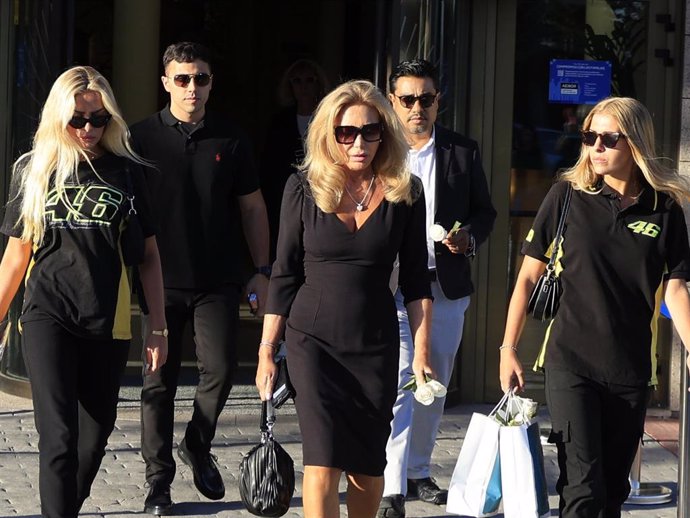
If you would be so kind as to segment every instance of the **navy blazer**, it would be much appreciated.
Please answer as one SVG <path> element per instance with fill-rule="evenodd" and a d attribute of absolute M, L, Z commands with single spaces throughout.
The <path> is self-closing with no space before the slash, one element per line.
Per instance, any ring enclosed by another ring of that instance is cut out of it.
<path fill-rule="evenodd" d="M 496 211 L 492 204 L 485 174 L 482 166 L 478 145 L 475 141 L 435 124 L 436 177 L 436 210 L 434 222 L 449 230 L 457 220 L 465 227 L 469 227 L 474 238 L 476 248 L 486 240 L 493 227 L 496 215 Z M 463 254 L 452 254 L 444 244 L 437 242 L 435 246 L 437 277 L 445 296 L 450 299 L 457 299 L 471 294 L 474 290 L 471 279 L 470 260 Z"/>

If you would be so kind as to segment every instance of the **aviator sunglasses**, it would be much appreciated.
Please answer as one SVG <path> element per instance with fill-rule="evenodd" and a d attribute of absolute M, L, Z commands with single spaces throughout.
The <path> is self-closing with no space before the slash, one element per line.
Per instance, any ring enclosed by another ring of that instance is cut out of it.
<path fill-rule="evenodd" d="M 426 93 L 419 96 L 409 95 L 396 96 L 400 101 L 403 106 L 407 109 L 412 109 L 418 100 L 423 108 L 427 108 L 431 107 L 435 100 L 437 96 L 437 94 Z"/>
<path fill-rule="evenodd" d="M 605 148 L 615 148 L 620 138 L 625 138 L 625 135 L 619 132 L 608 132 L 600 133 L 590 130 L 583 130 L 581 133 L 582 143 L 586 146 L 593 146 L 596 144 L 597 138 L 601 138 L 601 141 Z"/>
<path fill-rule="evenodd" d="M 189 85 L 192 80 L 194 80 L 195 85 L 202 87 L 207 86 L 210 82 L 212 75 L 205 73 L 198 73 L 196 74 L 177 74 L 172 77 L 173 81 L 176 86 L 185 88 Z"/>
<path fill-rule="evenodd" d="M 367 142 L 377 142 L 382 140 L 383 127 L 381 123 L 373 123 L 362 126 L 361 128 L 353 126 L 338 126 L 334 127 L 335 137 L 336 141 L 340 144 L 351 144 L 355 142 L 357 136 L 361 134 L 362 138 Z"/>
<path fill-rule="evenodd" d="M 105 126 L 109 121 L 112 117 L 111 114 L 107 114 L 103 115 L 92 115 L 89 119 L 82 116 L 73 116 L 68 122 L 69 126 L 75 129 L 81 129 L 85 127 L 88 122 L 92 127 L 97 128 L 101 128 Z"/>

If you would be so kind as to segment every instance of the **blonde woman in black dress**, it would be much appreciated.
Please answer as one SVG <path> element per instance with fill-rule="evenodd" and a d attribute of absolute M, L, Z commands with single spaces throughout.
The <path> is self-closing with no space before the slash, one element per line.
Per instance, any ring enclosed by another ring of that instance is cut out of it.
<path fill-rule="evenodd" d="M 339 516 L 338 486 L 342 471 L 346 473 L 348 484 L 346 501 L 349 517 L 374 518 L 382 494 L 385 451 L 396 393 L 399 340 L 396 306 L 388 282 L 397 255 L 400 263 L 400 284 L 408 309 L 416 347 L 413 369 L 418 380 L 433 372 L 429 364 L 429 337 L 431 302 L 425 235 L 425 207 L 422 186 L 404 166 L 408 148 L 400 124 L 387 99 L 368 81 L 351 81 L 335 89 L 320 102 L 307 137 L 307 154 L 300 173 L 288 179 L 282 203 L 280 230 L 262 337 L 256 383 L 262 398 L 268 397 L 275 370 L 273 359 L 277 343 L 285 330 L 289 369 L 297 394 L 295 401 L 303 440 L 304 480 L 302 488 L 305 518 L 333 518 Z"/>

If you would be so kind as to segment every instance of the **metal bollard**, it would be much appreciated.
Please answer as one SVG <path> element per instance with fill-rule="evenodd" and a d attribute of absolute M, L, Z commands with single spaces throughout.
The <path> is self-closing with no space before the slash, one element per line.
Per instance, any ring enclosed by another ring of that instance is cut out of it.
<path fill-rule="evenodd" d="M 688 396 L 688 390 L 690 386 L 687 367 L 687 351 L 682 354 L 683 360 L 681 363 L 682 374 L 681 375 L 681 400 L 679 422 L 679 474 L 678 483 L 677 518 L 690 518 L 690 506 L 688 502 L 689 494 L 688 494 L 690 479 L 688 460 L 690 453 L 687 443 L 690 439 L 688 425 L 688 420 L 690 417 L 690 402 Z"/>
<path fill-rule="evenodd" d="M 672 490 L 665 486 L 657 484 L 640 482 L 641 467 L 642 461 L 642 441 L 641 441 L 634 460 L 629 477 L 629 481 L 631 488 L 630 493 L 625 503 L 632 505 L 658 505 L 672 501 Z"/>

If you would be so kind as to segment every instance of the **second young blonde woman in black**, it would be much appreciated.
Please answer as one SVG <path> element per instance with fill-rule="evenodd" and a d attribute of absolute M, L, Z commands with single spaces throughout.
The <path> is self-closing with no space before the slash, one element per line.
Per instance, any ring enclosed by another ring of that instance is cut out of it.
<path fill-rule="evenodd" d="M 628 475 L 643 433 L 648 391 L 655 378 L 656 323 L 662 298 L 666 302 L 683 343 L 690 347 L 690 300 L 685 282 L 690 278 L 690 250 L 681 202 L 690 199 L 690 190 L 686 181 L 656 157 L 652 117 L 643 105 L 632 98 L 611 98 L 598 103 L 583 122 L 581 158 L 550 191 L 541 206 L 523 247 L 524 259 L 510 303 L 500 362 L 500 378 L 502 389 L 524 388 L 523 368 L 516 351 L 526 316 L 528 298 L 549 257 L 566 189 L 574 189 L 557 264 L 563 288 L 559 311 L 550 325 L 536 366 L 545 368 L 547 401 L 553 425 L 549 441 L 557 445 L 560 474 L 557 485 L 561 518 L 618 518 L 629 491 Z"/>
<path fill-rule="evenodd" d="M 47 518 L 73 518 L 78 514 L 96 476 L 115 422 L 120 379 L 128 356 L 131 314 L 127 270 L 123 262 L 120 243 L 132 195 L 145 238 L 145 253 L 139 272 L 150 308 L 153 330 L 165 330 L 160 262 L 141 171 L 142 160 L 130 150 L 127 129 L 106 79 L 91 67 L 73 67 L 62 74 L 55 82 L 44 105 L 32 150 L 15 163 L 12 191 L 0 231 L 10 237 L 0 265 L 0 316 L 4 317 L 22 279 L 26 285 L 21 318 L 24 358 L 31 383 L 36 425 L 39 437 L 41 515 Z M 146 338 L 145 353 L 149 372 L 155 371 L 166 361 L 167 344 L 162 332 Z"/>

